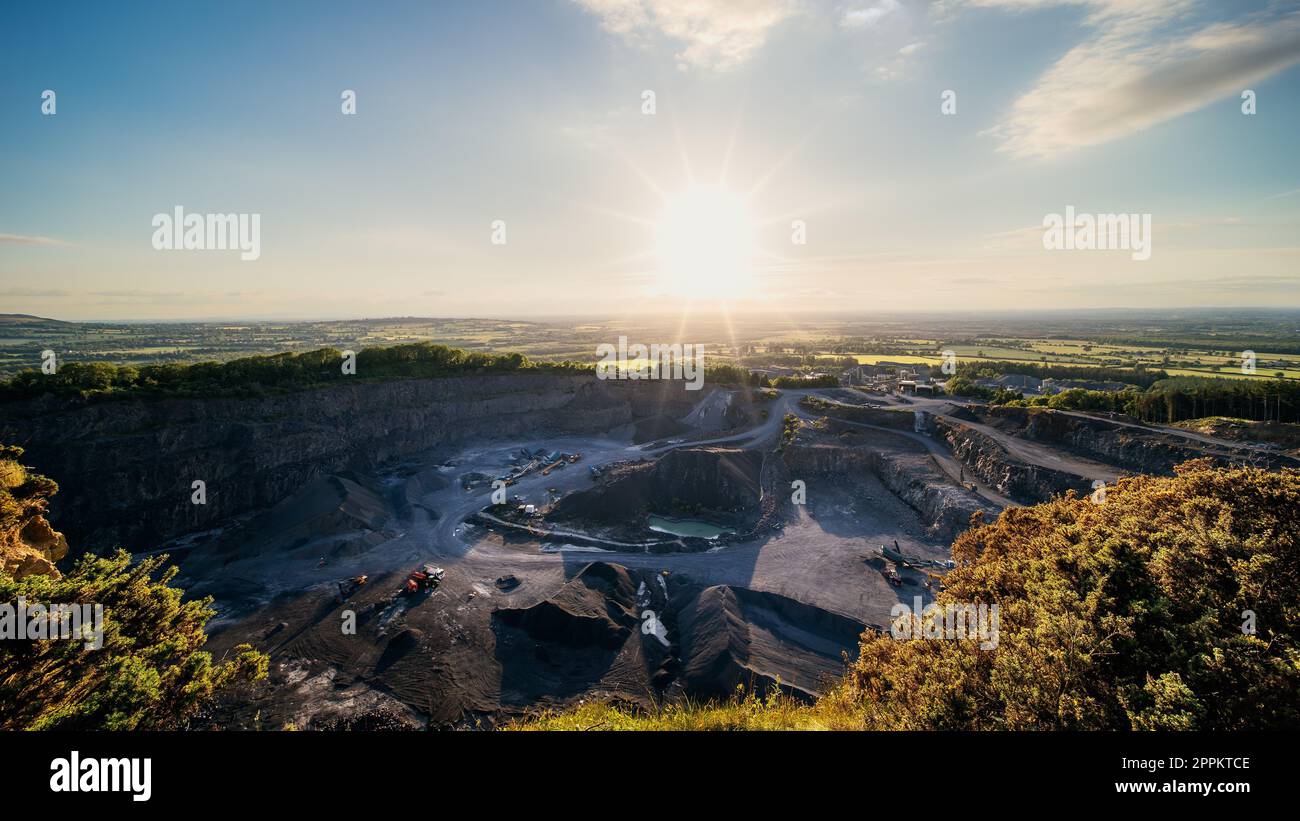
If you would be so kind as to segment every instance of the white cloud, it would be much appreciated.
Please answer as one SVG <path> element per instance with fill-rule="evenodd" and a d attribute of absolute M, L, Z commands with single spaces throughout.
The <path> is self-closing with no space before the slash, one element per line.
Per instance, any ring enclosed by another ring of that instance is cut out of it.
<path fill-rule="evenodd" d="M 762 47 L 773 28 L 796 13 L 798 6 L 795 0 L 574 0 L 581 6 L 599 17 L 604 28 L 633 42 L 646 43 L 656 34 L 681 42 L 684 47 L 676 55 L 680 67 L 724 71 L 740 65 Z"/>
<path fill-rule="evenodd" d="M 861 7 L 843 10 L 840 20 L 840 25 L 847 29 L 860 29 L 872 27 L 901 8 L 899 0 L 878 0 L 878 2 Z"/>
<path fill-rule="evenodd" d="M 1059 58 L 1011 108 L 1003 120 L 987 132 L 1001 140 L 1000 149 L 1019 157 L 1044 157 L 1121 138 L 1242 92 L 1240 91 L 1300 61 L 1300 14 L 1271 12 L 1231 22 L 1192 22 L 1188 19 L 1199 6 L 1194 0 L 1046 0 L 1034 4 L 1024 0 L 971 0 L 967 5 L 1025 10 L 1053 5 L 1083 7 L 1091 36 Z"/>

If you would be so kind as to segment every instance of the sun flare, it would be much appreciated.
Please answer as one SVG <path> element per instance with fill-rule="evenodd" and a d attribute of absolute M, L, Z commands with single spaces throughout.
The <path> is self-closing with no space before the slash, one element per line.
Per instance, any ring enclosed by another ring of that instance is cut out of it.
<path fill-rule="evenodd" d="M 748 296 L 753 289 L 753 262 L 756 252 L 756 223 L 746 198 L 719 186 L 693 185 L 680 193 L 668 196 L 664 210 L 656 225 L 655 250 L 659 265 L 659 286 L 669 293 L 687 298 L 708 299 L 738 299 Z"/>

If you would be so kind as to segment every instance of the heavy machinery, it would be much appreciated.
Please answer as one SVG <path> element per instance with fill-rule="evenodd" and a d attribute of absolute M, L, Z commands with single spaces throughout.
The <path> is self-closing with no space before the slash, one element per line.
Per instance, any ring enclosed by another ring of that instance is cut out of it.
<path fill-rule="evenodd" d="M 898 587 L 902 586 L 902 579 L 895 565 L 891 562 L 886 562 L 880 572 L 885 579 L 893 586 Z"/>
<path fill-rule="evenodd" d="M 427 562 L 420 569 L 412 571 L 407 577 L 403 592 L 411 595 L 415 595 L 426 592 L 431 593 L 437 589 L 444 577 L 445 573 L 443 569 Z"/>
<path fill-rule="evenodd" d="M 885 545 L 881 545 L 881 554 L 887 560 L 905 566 L 909 564 L 908 558 L 901 553 L 897 548 L 897 542 L 895 542 L 895 549 L 891 549 Z"/>
<path fill-rule="evenodd" d="M 362 587 L 366 585 L 368 581 L 368 576 L 363 574 L 337 583 L 340 598 L 345 600 L 357 592 Z"/>
<path fill-rule="evenodd" d="M 902 553 L 896 540 L 892 549 L 885 545 L 881 545 L 880 554 L 887 560 L 904 567 L 916 568 L 924 572 L 926 568 L 941 569 L 951 569 L 955 566 L 952 560 L 940 561 L 909 556 Z"/>

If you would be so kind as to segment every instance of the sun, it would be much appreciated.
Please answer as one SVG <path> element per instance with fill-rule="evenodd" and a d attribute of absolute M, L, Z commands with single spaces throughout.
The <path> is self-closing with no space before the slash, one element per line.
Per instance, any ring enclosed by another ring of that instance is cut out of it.
<path fill-rule="evenodd" d="M 664 209 L 656 224 L 655 251 L 659 266 L 659 283 L 662 289 L 673 295 L 695 299 L 742 299 L 753 291 L 753 263 L 757 250 L 755 243 L 756 223 L 746 198 L 720 186 L 693 185 L 679 193 L 667 195 Z"/>

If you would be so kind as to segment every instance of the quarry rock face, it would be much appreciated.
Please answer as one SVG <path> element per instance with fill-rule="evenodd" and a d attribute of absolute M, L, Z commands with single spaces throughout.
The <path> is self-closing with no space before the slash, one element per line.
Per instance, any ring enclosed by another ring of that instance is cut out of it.
<path fill-rule="evenodd" d="M 785 449 L 783 460 L 791 475 L 838 475 L 858 473 L 869 473 L 877 477 L 891 491 L 916 512 L 927 525 L 927 534 L 936 539 L 950 541 L 969 526 L 972 514 L 979 512 L 995 516 L 996 511 L 984 504 L 972 494 L 954 486 L 931 469 L 926 456 L 912 453 L 892 453 L 879 449 L 816 444 L 792 444 Z"/>
<path fill-rule="evenodd" d="M 97 552 L 119 546 L 138 552 L 185 533 L 207 529 L 238 514 L 274 504 L 317 477 L 351 469 L 368 470 L 425 452 L 471 440 L 601 432 L 635 421 L 650 410 L 684 413 L 692 398 L 671 382 L 618 382 L 597 380 L 593 375 L 511 374 L 379 382 L 342 382 L 337 386 L 263 397 L 235 398 L 141 398 L 84 402 L 48 397 L 0 404 L 0 441 L 28 442 L 27 458 L 60 484 L 64 500 L 53 521 L 79 548 Z M 206 504 L 192 504 L 192 482 L 205 482 Z"/>
<path fill-rule="evenodd" d="M 684 448 L 671 451 L 655 461 L 629 465 L 614 470 L 600 486 L 568 495 L 558 506 L 553 516 L 557 520 L 580 518 L 601 522 L 623 521 L 639 513 L 650 511 L 669 514 L 683 505 L 730 517 L 754 510 L 763 494 L 759 484 L 764 455 L 755 451 L 718 448 Z"/>
<path fill-rule="evenodd" d="M 940 417 L 935 420 L 936 429 L 947 441 L 955 457 L 961 461 L 978 477 L 1003 493 L 1021 502 L 1032 503 L 1043 502 L 1072 489 L 1085 494 L 1091 491 L 1091 479 L 1073 474 L 1037 465 L 1030 465 L 1013 458 L 996 440 L 961 422 Z"/>
<path fill-rule="evenodd" d="M 1216 446 L 1203 443 L 1192 444 L 1188 440 L 1153 430 L 1118 425 L 1103 419 L 1094 419 L 1047 411 L 1033 411 L 1023 408 L 996 407 L 989 410 L 989 422 L 1013 434 L 1123 466 L 1136 472 L 1162 474 L 1172 473 L 1174 466 L 1191 459 L 1209 457 L 1222 467 L 1241 459 L 1245 454 L 1241 450 L 1223 445 Z M 1274 470 L 1288 461 L 1281 454 L 1252 454 L 1264 466 Z"/>

